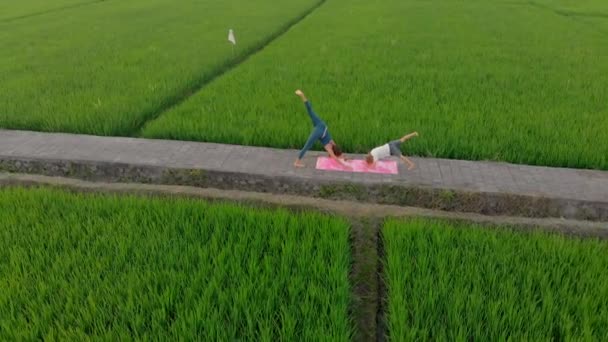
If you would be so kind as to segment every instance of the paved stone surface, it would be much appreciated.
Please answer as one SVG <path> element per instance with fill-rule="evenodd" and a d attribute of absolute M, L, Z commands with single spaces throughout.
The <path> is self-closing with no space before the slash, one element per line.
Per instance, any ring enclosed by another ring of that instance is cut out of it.
<path fill-rule="evenodd" d="M 417 164 L 416 170 L 408 171 L 400 163 L 398 175 L 362 174 L 314 170 L 314 166 L 319 152 L 310 152 L 305 158 L 306 168 L 296 169 L 292 164 L 298 151 L 207 143 L 115 137 L 107 137 L 22 131 L 0 130 L 0 161 L 13 159 L 28 160 L 45 160 L 114 163 L 123 165 L 226 172 L 236 174 L 256 175 L 273 178 L 288 177 L 295 179 L 306 180 L 306 184 L 339 181 L 362 185 L 382 184 L 418 188 L 463 191 L 471 193 L 502 194 L 600 203 L 608 208 L 608 172 L 602 171 L 528 166 L 491 162 L 479 162 L 425 158 L 412 158 Z M 362 158 L 362 155 L 350 155 L 355 158 Z"/>
<path fill-rule="evenodd" d="M 351 181 L 356 182 L 387 182 L 436 187 L 446 189 L 507 193 L 592 201 L 608 201 L 608 172 L 602 171 L 540 167 L 491 162 L 480 162 L 425 158 L 412 158 L 417 164 L 416 170 L 408 171 L 400 163 L 398 175 L 362 174 L 314 170 L 317 152 L 310 152 L 305 158 L 306 168 L 296 170 L 292 165 L 298 151 L 206 143 L 110 137 L 0 130 L 0 158 L 9 157 L 117 162 L 133 164 L 208 170 L 225 170 L 231 172 L 255 174 L 300 176 L 308 178 Z M 357 158 L 362 158 L 361 154 L 351 156 Z"/>

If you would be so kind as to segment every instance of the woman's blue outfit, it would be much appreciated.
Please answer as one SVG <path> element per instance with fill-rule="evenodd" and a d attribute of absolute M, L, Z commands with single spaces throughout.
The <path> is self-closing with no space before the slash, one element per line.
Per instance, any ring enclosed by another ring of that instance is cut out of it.
<path fill-rule="evenodd" d="M 327 126 L 325 122 L 319 118 L 317 114 L 313 110 L 311 105 L 309 101 L 305 101 L 305 105 L 308 113 L 312 121 L 313 125 L 313 129 L 306 143 L 302 149 L 299 154 L 299 159 L 302 159 L 305 153 L 312 147 L 316 140 L 320 140 L 323 145 L 324 146 L 330 143 L 332 139 Z"/>

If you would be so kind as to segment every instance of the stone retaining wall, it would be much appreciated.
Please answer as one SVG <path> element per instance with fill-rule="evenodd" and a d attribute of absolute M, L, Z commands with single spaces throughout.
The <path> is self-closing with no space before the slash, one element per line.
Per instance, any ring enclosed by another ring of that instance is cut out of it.
<path fill-rule="evenodd" d="M 364 202 L 410 206 L 450 211 L 469 212 L 490 215 L 503 215 L 533 217 L 560 217 L 579 220 L 608 221 L 608 203 L 559 199 L 498 193 L 478 192 L 408 186 L 399 184 L 319 180 L 294 175 L 275 177 L 258 174 L 235 173 L 223 171 L 192 169 L 184 169 L 113 162 L 103 162 L 5 158 L 0 161 L 0 170 L 17 173 L 24 173 L 68 177 L 94 181 L 147 183 L 151 184 L 186 185 L 200 187 L 301 195 L 324 198 L 353 200 Z"/>

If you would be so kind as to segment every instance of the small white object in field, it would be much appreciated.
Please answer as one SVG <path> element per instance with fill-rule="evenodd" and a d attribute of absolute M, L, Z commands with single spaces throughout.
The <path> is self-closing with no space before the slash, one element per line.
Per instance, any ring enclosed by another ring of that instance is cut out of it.
<path fill-rule="evenodd" d="M 234 33 L 232 29 L 229 29 L 228 38 L 229 41 L 234 45 L 236 45 L 236 39 Z"/>

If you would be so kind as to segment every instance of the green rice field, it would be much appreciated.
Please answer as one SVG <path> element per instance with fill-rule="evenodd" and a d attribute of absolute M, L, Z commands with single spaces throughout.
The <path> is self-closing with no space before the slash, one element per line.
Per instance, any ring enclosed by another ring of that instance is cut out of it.
<path fill-rule="evenodd" d="M 21 0 L 17 1 L 4 1 L 0 2 L 0 24 L 3 22 L 21 19 L 31 16 L 35 16 L 45 14 L 53 11 L 57 11 L 68 8 L 80 6 L 105 0 Z"/>
<path fill-rule="evenodd" d="M 369 254 L 352 259 L 353 244 L 350 224 L 343 218 L 307 212 L 255 208 L 234 204 L 187 199 L 73 193 L 47 188 L 12 188 L 0 188 L 0 340 L 80 340 L 87 339 L 122 340 L 127 339 L 150 340 L 354 340 L 363 330 L 366 337 L 384 333 L 392 340 L 605 340 L 608 336 L 608 243 L 592 239 L 582 240 L 543 233 L 522 233 L 505 229 L 489 230 L 476 225 L 423 219 L 387 220 L 382 228 L 381 273 L 386 289 L 365 300 L 381 301 L 386 324 L 379 332 L 354 322 L 361 293 L 355 289 L 367 283 L 350 277 L 354 264 L 373 264 L 377 257 Z"/>
<path fill-rule="evenodd" d="M 163 109 L 194 90 L 202 83 L 261 45 L 315 5 L 314 0 L 293 0 L 280 6 L 270 0 L 250 2 L 239 0 L 218 1 L 202 0 L 108 0 L 6 22 L 0 21 L 0 125 L 4 128 L 70 132 L 103 135 L 134 135 L 144 123 Z M 15 9 L 22 4 L 27 11 L 34 11 L 33 6 L 44 2 L 28 0 L 7 5 Z M 227 35 L 230 28 L 235 30 L 238 44 L 233 54 Z M 45 0 L 45 8 L 62 4 L 67 1 Z"/>
<path fill-rule="evenodd" d="M 543 234 L 524 234 L 505 231 L 483 230 L 476 226 L 458 225 L 423 220 L 393 221 L 386 222 L 383 232 L 385 259 L 385 277 L 387 285 L 387 330 L 391 340 L 399 341 L 422 340 L 477 340 L 486 341 L 509 340 L 519 341 L 574 340 L 602 341 L 608 339 L 608 243 L 591 240 L 579 240 Z"/>
<path fill-rule="evenodd" d="M 310 120 L 294 91 L 302 88 L 345 153 L 362 153 L 416 130 L 420 135 L 402 145 L 405 155 L 608 170 L 608 1 L 604 0 L 130 0 L 0 0 L 0 128 L 209 142 L 300 149 L 311 131 Z M 0 341 L 59 340 L 350 341 L 385 335 L 390 341 L 547 341 L 608 341 L 608 245 L 606 241 L 418 218 L 390 219 L 342 217 L 319 213 L 187 198 L 80 193 L 44 187 L 6 187 L 0 184 Z M 236 31 L 236 47 L 227 42 L 228 29 Z"/>
<path fill-rule="evenodd" d="M 144 131 L 146 137 L 210 141 L 291 148 L 301 147 L 310 131 L 308 118 L 301 104 L 293 94 L 293 90 L 300 87 L 308 94 L 318 112 L 328 124 L 334 138 L 346 151 L 363 152 L 416 129 L 422 135 L 404 146 L 404 152 L 416 155 L 479 160 L 500 160 L 518 163 L 573 167 L 608 169 L 608 55 L 607 35 L 594 26 L 529 2 L 496 1 L 329 0 L 311 15 L 263 51 L 148 125 Z M 577 1 L 576 8 L 581 11 L 587 8 L 608 13 L 608 2 Z M 556 1 L 543 1 L 540 5 L 560 7 Z"/>
<path fill-rule="evenodd" d="M 553 10 L 558 15 L 573 17 L 602 18 L 608 18 L 608 8 L 604 0 L 535 0 L 533 3 Z M 571 18 L 575 20 L 578 18 Z"/>
<path fill-rule="evenodd" d="M 0 21 L 0 128 L 190 140 L 301 149 L 309 132 L 309 119 L 292 91 L 302 87 L 329 126 L 335 139 L 348 152 L 363 152 L 416 129 L 422 135 L 404 146 L 404 153 L 414 155 L 608 170 L 608 43 L 608 3 L 600 0 L 468 1 L 368 0 L 326 0 L 317 8 L 318 0 L 296 0 L 278 5 L 270 1 L 150 0 L 108 1 L 31 0 L 0 4 L 4 16 L 23 18 Z M 238 43 L 234 57 L 226 37 L 228 28 L 235 28 Z M 312 9 L 312 13 L 283 34 L 285 28 L 303 18 Z M 266 42 L 270 42 L 261 52 L 250 55 Z"/>
<path fill-rule="evenodd" d="M 209 204 L 202 201 L 72 194 L 48 189 L 25 190 L 14 188 L 0 190 L 0 340 L 85 340 L 91 338 L 107 340 L 251 340 L 270 341 L 317 340 L 322 337 L 332 341 L 347 341 L 352 331 L 348 310 L 350 297 L 348 275 L 350 262 L 348 240 L 349 227 L 344 220 L 310 213 L 292 214 L 282 210 L 262 210 L 227 204 Z"/>

